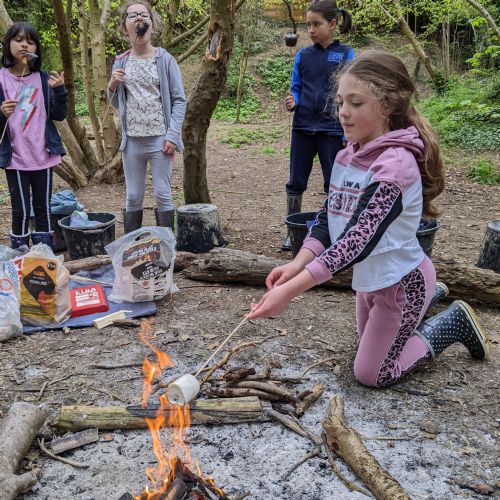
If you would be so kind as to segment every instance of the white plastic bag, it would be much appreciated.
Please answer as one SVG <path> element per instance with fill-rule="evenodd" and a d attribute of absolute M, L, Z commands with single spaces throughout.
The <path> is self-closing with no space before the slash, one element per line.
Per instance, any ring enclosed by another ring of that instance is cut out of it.
<path fill-rule="evenodd" d="M 20 318 L 20 314 L 18 282 L 17 272 L 14 270 L 14 275 L 6 270 L 2 264 L 0 264 L 0 342 L 5 341 L 22 333 L 22 326 Z"/>
<path fill-rule="evenodd" d="M 123 236 L 106 246 L 105 250 L 111 258 L 115 274 L 115 279 L 112 291 L 109 297 L 112 302 L 142 302 L 162 299 L 167 293 L 178 291 L 173 281 L 173 273 L 175 258 L 175 249 L 176 241 L 171 229 L 163 227 L 147 226 L 136 230 Z"/>

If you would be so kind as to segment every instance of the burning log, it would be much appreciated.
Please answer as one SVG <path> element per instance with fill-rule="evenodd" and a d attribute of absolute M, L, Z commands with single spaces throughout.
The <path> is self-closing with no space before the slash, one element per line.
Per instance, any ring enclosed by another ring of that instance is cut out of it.
<path fill-rule="evenodd" d="M 34 438 L 45 421 L 49 413 L 48 409 L 43 406 L 37 406 L 27 403 L 19 402 L 13 404 L 4 418 L 0 423 L 0 495 L 3 500 L 13 500 L 21 493 L 28 490 L 37 483 L 37 479 L 32 471 L 18 476 L 15 473 L 20 462 L 29 449 Z"/>
<path fill-rule="evenodd" d="M 149 405 L 146 409 L 139 406 L 124 406 L 99 407 L 72 405 L 74 406 L 62 406 L 59 415 L 53 424 L 56 427 L 72 431 L 76 431 L 96 427 L 102 430 L 147 428 L 144 418 L 155 418 L 159 405 Z M 254 422 L 261 422 L 270 420 L 262 411 L 269 406 L 265 402 L 261 402 L 258 397 L 243 397 L 239 398 L 200 400 L 190 402 L 191 425 L 212 424 L 219 425 L 235 423 Z"/>
<path fill-rule="evenodd" d="M 210 282 L 227 283 L 239 283 L 251 285 L 264 285 L 266 277 L 273 268 L 288 261 L 276 259 L 228 248 L 217 248 L 206 254 L 199 254 L 183 271 L 184 275 L 190 279 Z M 433 262 L 436 268 L 438 279 L 446 283 L 450 291 L 450 296 L 494 307 L 500 307 L 500 274 L 450 259 L 442 259 L 433 257 Z M 321 286 L 345 289 L 351 289 L 352 274 L 350 270 L 336 276 Z M 183 267 L 176 262 L 176 269 Z"/>
<path fill-rule="evenodd" d="M 367 486 L 377 499 L 384 500 L 409 500 L 409 496 L 404 491 L 399 483 L 382 467 L 365 446 L 360 436 L 355 430 L 348 426 L 345 420 L 343 402 L 340 397 L 331 397 L 329 403 L 328 413 L 322 423 L 326 436 L 327 445 L 349 466 L 359 479 Z"/>

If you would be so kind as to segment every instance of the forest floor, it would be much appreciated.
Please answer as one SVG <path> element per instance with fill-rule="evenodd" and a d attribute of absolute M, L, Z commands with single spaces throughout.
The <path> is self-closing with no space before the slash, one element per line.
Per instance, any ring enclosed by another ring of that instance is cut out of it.
<path fill-rule="evenodd" d="M 283 316 L 248 323 L 231 343 L 273 337 L 254 350 L 243 351 L 232 360 L 230 366 L 254 366 L 258 371 L 273 365 L 277 373 L 296 376 L 314 362 L 331 356 L 335 359 L 313 369 L 308 376 L 325 384 L 324 397 L 305 414 L 303 424 L 319 434 L 330 395 L 343 396 L 348 423 L 364 437 L 367 447 L 413 498 L 435 499 L 482 498 L 473 488 L 490 486 L 493 497 L 500 495 L 499 458 L 500 315 L 498 309 L 474 307 L 492 342 L 491 360 L 475 362 L 461 345 L 450 348 L 436 361 L 425 365 L 391 388 L 378 391 L 364 387 L 355 382 L 352 368 L 356 350 L 354 293 L 346 291 L 315 289 L 295 299 Z M 63 404 L 111 405 L 136 404 L 141 400 L 142 377 L 139 365 L 107 371 L 91 367 L 96 364 L 140 364 L 149 351 L 139 340 L 137 330 L 112 327 L 101 330 L 92 328 L 36 333 L 0 345 L 0 416 L 16 400 L 47 403 L 54 416 Z M 284 234 L 285 186 L 288 173 L 287 153 L 289 141 L 288 118 L 279 105 L 271 102 L 266 117 L 246 125 L 213 122 L 208 135 L 207 174 L 212 202 L 217 205 L 227 246 L 273 257 L 290 258 L 279 249 Z M 193 458 L 197 458 L 204 473 L 210 476 L 230 494 L 248 490 L 252 499 L 356 499 L 363 495 L 347 490 L 331 471 L 324 457 L 311 459 L 289 475 L 285 472 L 311 449 L 310 443 L 273 422 L 214 427 L 193 426 L 188 434 Z M 156 463 L 147 431 L 114 431 L 97 442 L 65 455 L 91 466 L 86 469 L 76 469 L 45 456 L 34 446 L 23 466 L 40 470 L 39 484 L 22 499 L 66 500 L 117 499 L 128 490 L 137 495 L 148 482 L 143 469 Z M 153 325 L 153 343 L 170 354 L 176 366 L 166 373 L 167 378 L 194 370 L 206 356 L 239 322 L 252 300 L 260 298 L 263 287 L 224 285 L 202 287 L 178 273 L 173 276 L 181 291 L 159 302 Z M 477 260 L 487 222 L 500 218 L 500 186 L 477 185 L 465 175 L 467 163 L 475 156 L 467 151 L 446 150 L 444 156 L 448 167 L 446 188 L 440 199 L 442 228 L 437 233 L 433 254 L 473 265 Z M 124 183 L 88 187 L 76 194 L 87 210 L 114 212 L 120 220 L 125 194 Z M 319 166 L 315 167 L 304 200 L 303 211 L 319 209 L 324 199 Z M 173 183 L 176 205 L 182 205 L 182 155 L 176 157 Z M 0 233 L 8 234 L 10 207 L 0 204 Z M 153 224 L 154 215 L 149 177 L 144 224 Z M 168 443 L 172 433 L 165 429 L 163 442 Z M 67 187 L 57 180 L 55 191 Z M 117 237 L 122 233 L 122 225 L 117 223 Z M 242 138 L 249 138 L 249 144 L 240 144 Z M 44 382 L 50 382 L 39 398 Z"/>

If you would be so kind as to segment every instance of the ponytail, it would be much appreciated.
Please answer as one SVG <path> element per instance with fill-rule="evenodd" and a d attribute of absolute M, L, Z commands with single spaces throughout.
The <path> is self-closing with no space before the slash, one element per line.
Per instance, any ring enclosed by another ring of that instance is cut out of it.
<path fill-rule="evenodd" d="M 352 18 L 349 12 L 343 8 L 339 8 L 334 0 L 313 0 L 309 5 L 307 11 L 321 14 L 329 22 L 334 19 L 335 19 L 339 25 L 339 17 L 342 16 L 342 22 L 340 26 L 340 33 L 343 34 L 348 33 L 352 28 Z"/>

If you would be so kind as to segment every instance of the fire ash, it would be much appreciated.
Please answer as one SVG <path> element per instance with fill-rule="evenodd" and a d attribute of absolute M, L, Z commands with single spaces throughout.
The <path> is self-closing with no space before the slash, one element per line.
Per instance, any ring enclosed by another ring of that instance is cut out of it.
<path fill-rule="evenodd" d="M 192 463 L 189 449 L 184 440 L 184 436 L 190 427 L 190 411 L 189 404 L 182 406 L 170 404 L 166 396 L 162 395 L 159 399 L 160 405 L 154 418 L 146 418 L 145 421 L 150 431 L 153 443 L 153 450 L 158 462 L 156 467 L 148 467 L 145 472 L 152 486 L 147 486 L 139 496 L 133 496 L 134 500 L 160 500 L 189 498 L 194 500 L 211 499 L 226 499 L 225 494 L 219 489 L 215 487 L 214 481 L 210 478 L 203 478 L 200 467 L 197 463 L 198 476 L 192 473 L 187 466 Z M 142 368 L 144 377 L 142 396 L 142 406 L 146 407 L 151 391 L 153 380 L 160 377 L 164 369 L 173 366 L 170 357 L 151 343 L 151 324 L 147 319 L 141 322 L 140 340 L 154 352 L 156 359 L 152 361 L 145 357 Z M 161 440 L 160 429 L 166 425 L 174 429 L 170 448 L 166 453 Z"/>

